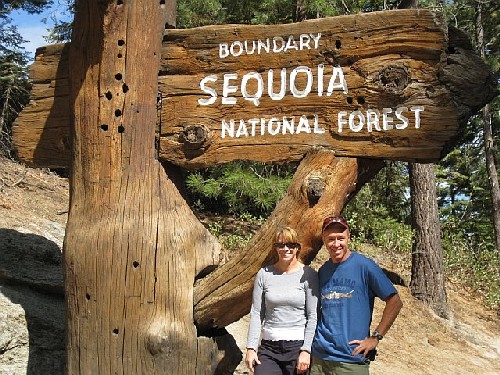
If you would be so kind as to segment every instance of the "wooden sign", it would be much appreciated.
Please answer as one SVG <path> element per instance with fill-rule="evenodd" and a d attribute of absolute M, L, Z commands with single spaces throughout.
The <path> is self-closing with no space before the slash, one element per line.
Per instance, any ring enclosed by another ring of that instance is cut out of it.
<path fill-rule="evenodd" d="M 489 72 L 485 64 L 473 54 L 463 54 L 464 45 L 451 45 L 446 25 L 432 12 L 425 10 L 397 10 L 327 18 L 286 25 L 260 26 L 228 25 L 165 31 L 160 71 L 157 133 L 159 158 L 186 168 L 199 168 L 238 159 L 247 159 L 266 162 L 299 160 L 312 147 L 321 146 L 331 149 L 341 156 L 393 159 L 424 162 L 440 160 L 475 106 L 464 101 L 465 93 L 475 92 L 483 99 L 491 93 L 484 89 Z M 20 115 L 14 126 L 14 140 L 20 158 L 28 164 L 53 167 L 68 165 L 70 151 L 69 138 L 70 119 L 67 80 L 69 71 L 65 44 L 40 48 L 30 72 L 34 85 L 31 103 Z M 102 97 L 120 95 L 102 88 Z M 123 88 L 127 89 L 127 77 L 121 77 Z M 461 60 L 453 57 L 460 50 Z"/>

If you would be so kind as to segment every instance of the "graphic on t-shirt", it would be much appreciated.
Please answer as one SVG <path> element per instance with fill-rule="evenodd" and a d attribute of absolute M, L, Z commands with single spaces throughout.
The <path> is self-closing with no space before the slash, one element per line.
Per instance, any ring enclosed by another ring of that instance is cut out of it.
<path fill-rule="evenodd" d="M 334 291 L 332 291 L 326 294 L 322 294 L 321 297 L 322 301 L 324 299 L 332 300 L 332 299 L 351 298 L 352 296 L 352 292 L 353 294 L 354 290 L 352 290 L 346 293 L 345 293 Z"/>

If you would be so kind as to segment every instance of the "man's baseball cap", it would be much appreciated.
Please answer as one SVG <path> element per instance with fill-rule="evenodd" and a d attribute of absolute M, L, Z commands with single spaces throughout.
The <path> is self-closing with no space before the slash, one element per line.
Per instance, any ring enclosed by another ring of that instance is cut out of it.
<path fill-rule="evenodd" d="M 331 216 L 333 217 L 328 217 L 324 219 L 322 227 L 322 232 L 329 226 L 335 223 L 339 223 L 340 224 L 344 227 L 349 230 L 349 227 L 346 220 L 341 216 Z"/>

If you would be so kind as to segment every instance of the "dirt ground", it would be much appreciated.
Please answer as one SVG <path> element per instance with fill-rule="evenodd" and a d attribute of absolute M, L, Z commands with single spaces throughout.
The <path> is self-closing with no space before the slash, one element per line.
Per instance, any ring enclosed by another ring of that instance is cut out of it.
<path fill-rule="evenodd" d="M 447 283 L 448 301 L 453 318 L 446 320 L 438 317 L 422 304 L 411 296 L 407 286 L 397 286 L 405 306 L 392 328 L 378 347 L 379 352 L 376 361 L 372 363 L 372 374 L 402 375 L 435 374 L 449 375 L 466 374 L 480 374 L 487 375 L 500 374 L 500 328 L 498 312 L 487 310 L 480 298 L 462 285 Z M 61 246 L 67 217 L 68 201 L 68 180 L 44 170 L 27 168 L 0 157 L 0 229 L 9 229 L 24 233 L 32 233 L 44 237 Z M 379 254 L 375 260 L 385 268 L 398 273 L 408 286 L 409 280 L 409 259 L 397 259 Z M 248 316 L 226 328 L 234 336 L 240 348 L 244 349 L 248 322 Z M 377 302 L 374 323 L 378 321 L 383 305 Z M 248 374 L 245 366 L 241 363 L 234 374 Z M 316 266 L 326 259 L 326 255 L 323 251 L 317 256 Z"/>

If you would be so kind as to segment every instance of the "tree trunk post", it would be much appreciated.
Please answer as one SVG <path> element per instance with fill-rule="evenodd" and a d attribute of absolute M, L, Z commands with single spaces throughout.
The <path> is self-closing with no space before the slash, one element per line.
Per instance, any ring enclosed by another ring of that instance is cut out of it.
<path fill-rule="evenodd" d="M 444 280 L 443 257 L 441 243 L 441 234 L 438 209 L 436 199 L 436 182 L 434 170 L 432 164 L 409 163 L 410 176 L 409 174 L 412 215 L 412 226 L 416 235 L 412 246 L 412 271 L 410 289 L 414 296 L 428 304 L 440 317 L 448 317 L 449 313 L 447 303 L 446 288 Z M 398 9 L 418 8 L 418 0 L 403 0 L 398 4 Z"/>
<path fill-rule="evenodd" d="M 436 197 L 436 182 L 432 164 L 410 163 L 410 178 L 412 221 L 415 237 L 412 250 L 412 267 L 410 289 L 413 296 L 430 306 L 436 314 L 444 318 L 449 318 L 449 313 L 444 278 L 444 270 L 441 243 L 441 234 Z"/>
<path fill-rule="evenodd" d="M 198 339 L 193 320 L 193 286 L 195 275 L 218 255 L 220 247 L 195 217 L 155 157 L 154 141 L 155 137 L 157 80 L 162 36 L 167 10 L 173 2 L 157 1 L 117 1 L 81 0 L 77 4 L 70 56 L 71 70 L 71 100 L 73 111 L 73 154 L 70 182 L 70 209 L 64 246 L 65 289 L 67 305 L 67 374 L 211 374 L 217 347 L 214 343 Z"/>

